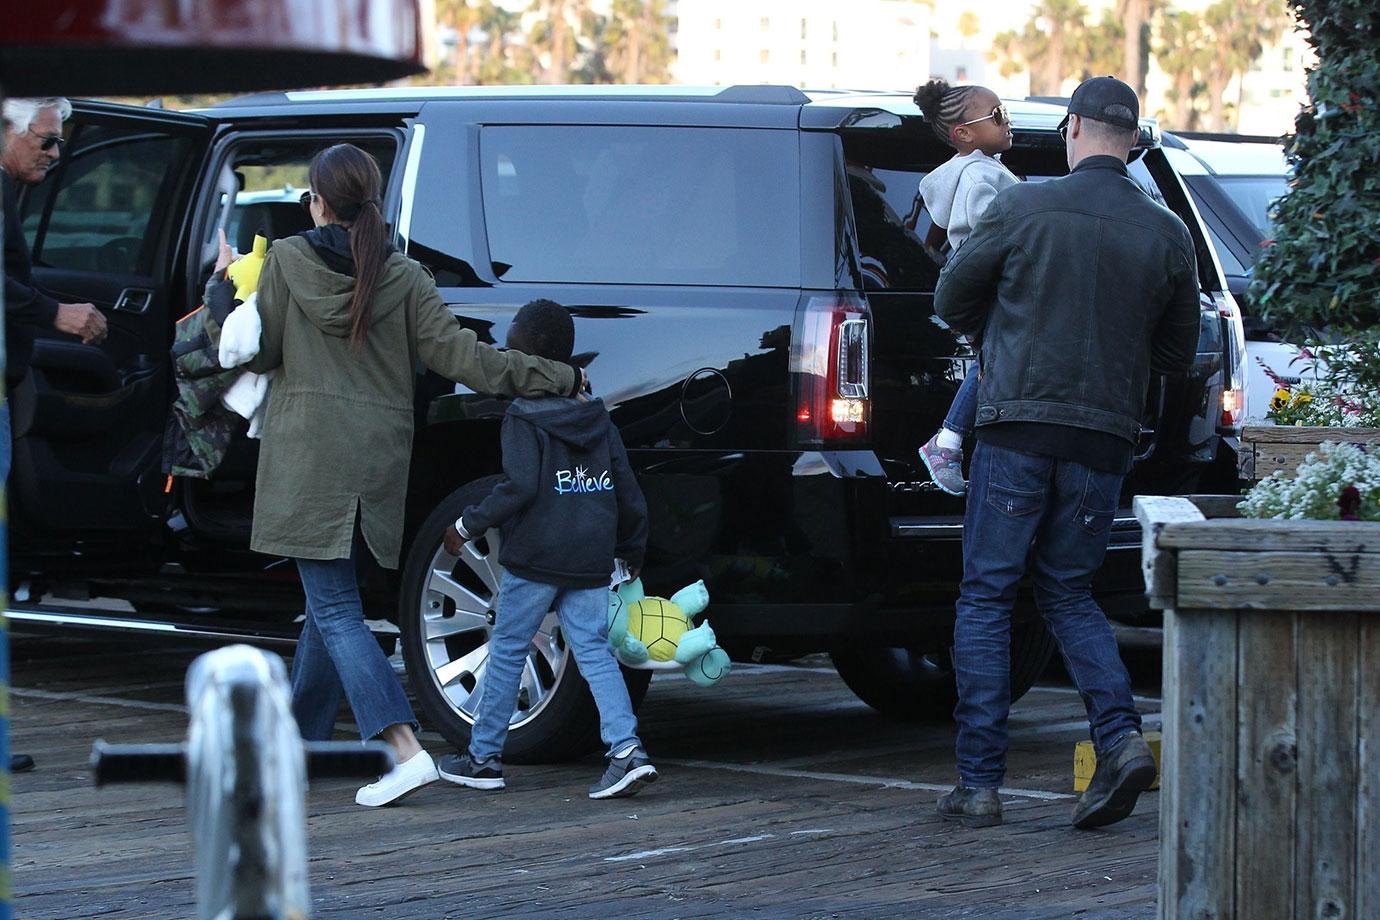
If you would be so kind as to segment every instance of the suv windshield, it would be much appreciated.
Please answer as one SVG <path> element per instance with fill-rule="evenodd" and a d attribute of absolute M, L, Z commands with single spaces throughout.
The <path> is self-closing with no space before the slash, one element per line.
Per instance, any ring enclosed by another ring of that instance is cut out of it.
<path fill-rule="evenodd" d="M 799 161 L 796 133 L 787 131 L 695 128 L 527 126 L 494 126 L 483 129 L 480 144 L 485 222 L 495 275 L 507 282 L 574 282 L 750 286 L 796 286 L 800 284 Z"/>

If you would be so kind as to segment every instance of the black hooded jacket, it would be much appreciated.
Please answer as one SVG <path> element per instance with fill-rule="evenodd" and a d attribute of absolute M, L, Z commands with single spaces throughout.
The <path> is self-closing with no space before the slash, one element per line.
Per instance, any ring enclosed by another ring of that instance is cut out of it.
<path fill-rule="evenodd" d="M 643 565 L 648 528 L 645 500 L 629 466 L 626 451 L 602 401 L 555 397 L 516 400 L 504 418 L 502 429 L 503 480 L 483 502 L 465 510 L 460 521 L 462 534 L 478 536 L 493 527 L 499 527 L 502 539 L 499 558 L 504 567 L 525 579 L 574 589 L 608 586 L 615 556 L 637 569 Z"/>

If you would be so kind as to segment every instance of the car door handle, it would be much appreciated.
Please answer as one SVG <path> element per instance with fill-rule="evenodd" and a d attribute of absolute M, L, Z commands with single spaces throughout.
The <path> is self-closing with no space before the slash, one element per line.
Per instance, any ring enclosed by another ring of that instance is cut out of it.
<path fill-rule="evenodd" d="M 116 311 L 138 314 L 144 314 L 150 307 L 154 294 L 153 290 L 132 288 L 125 288 L 119 294 L 112 309 Z"/>

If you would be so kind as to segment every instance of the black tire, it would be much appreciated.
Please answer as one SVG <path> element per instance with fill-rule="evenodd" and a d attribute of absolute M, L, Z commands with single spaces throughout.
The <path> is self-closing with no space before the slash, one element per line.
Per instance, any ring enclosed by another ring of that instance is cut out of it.
<path fill-rule="evenodd" d="M 957 690 L 949 647 L 930 650 L 916 648 L 854 647 L 840 648 L 831 653 L 836 670 L 845 683 L 861 700 L 887 717 L 909 722 L 934 722 L 951 720 L 957 700 Z M 1031 688 L 1045 669 L 1057 647 L 1041 620 L 1035 619 L 1013 625 L 1011 649 L 1011 699 L 1014 703 Z"/>
<path fill-rule="evenodd" d="M 446 574 L 492 610 L 492 585 L 502 573 L 496 559 L 487 560 L 496 532 L 475 543 L 473 552 L 486 558 L 476 569 L 473 558 L 458 560 L 441 553 L 441 534 L 464 510 L 486 496 L 499 477 L 484 477 L 460 488 L 442 500 L 418 530 L 407 556 L 400 594 L 399 627 L 409 681 L 427 722 L 459 750 L 467 748 L 473 718 L 462 711 L 451 696 L 473 697 L 474 677 L 462 669 L 447 693 L 437 675 L 437 663 L 455 669 L 456 660 L 444 665 L 444 659 L 473 655 L 487 643 L 488 629 L 474 628 L 446 636 L 428 638 L 428 629 L 447 623 L 458 624 L 464 613 L 456 608 L 454 599 L 432 588 L 434 572 L 444 571 L 446 562 L 453 563 Z M 544 763 L 565 761 L 584 756 L 599 745 L 598 713 L 587 685 L 580 675 L 569 650 L 553 631 L 551 648 L 559 647 L 550 659 L 535 652 L 528 659 L 546 692 L 532 712 L 509 731 L 503 758 L 510 763 Z M 640 705 L 650 681 L 651 671 L 624 669 L 623 673 L 635 709 Z"/>

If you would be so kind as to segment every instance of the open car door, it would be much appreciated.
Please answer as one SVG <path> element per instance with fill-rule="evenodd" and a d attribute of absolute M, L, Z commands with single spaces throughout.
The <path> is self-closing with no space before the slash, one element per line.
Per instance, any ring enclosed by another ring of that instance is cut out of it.
<path fill-rule="evenodd" d="M 62 303 L 92 302 L 108 319 L 109 337 L 100 345 L 85 345 L 77 338 L 49 329 L 37 338 L 30 376 L 11 394 L 14 423 L 14 465 L 10 481 L 13 524 L 40 545 L 87 542 L 159 527 L 164 513 L 161 444 L 172 392 L 169 351 L 175 319 L 183 313 L 186 284 L 179 275 L 193 195 L 213 134 L 213 121 L 201 115 L 79 101 L 65 127 L 67 141 L 61 157 L 43 183 L 26 191 L 21 200 L 22 227 L 33 253 L 35 281 Z"/>

